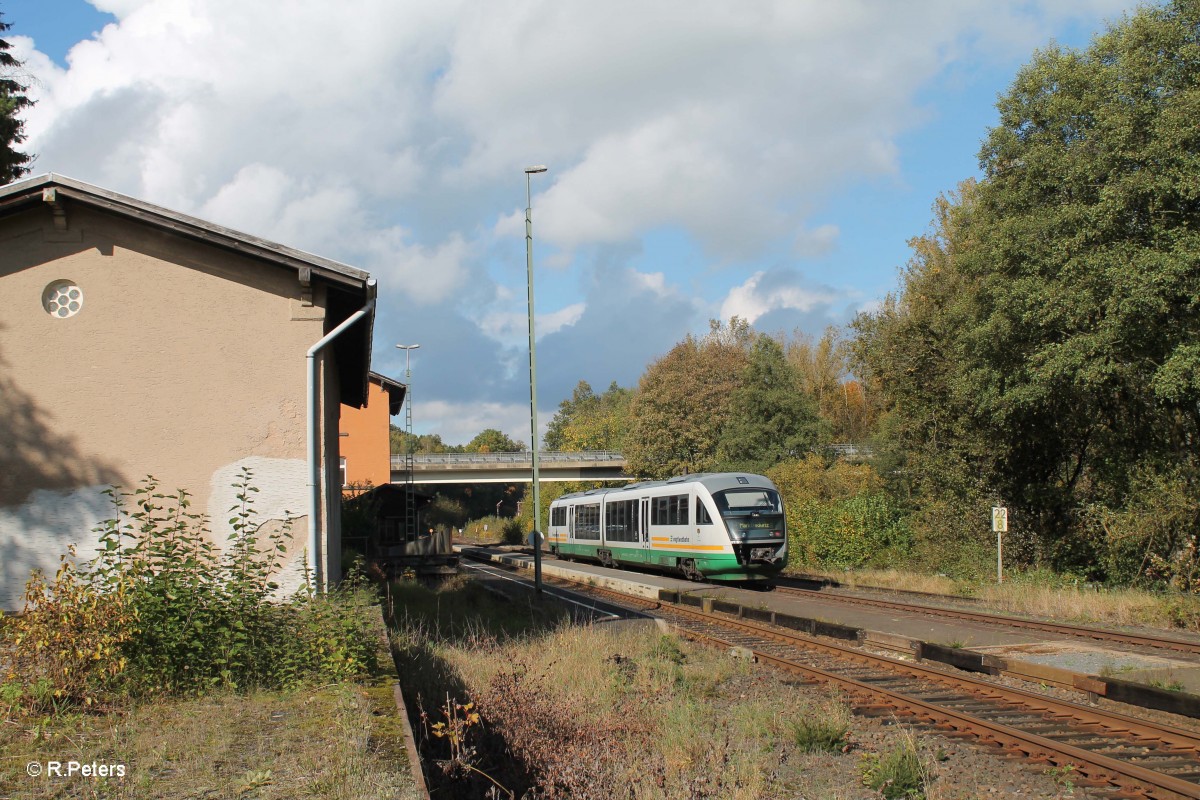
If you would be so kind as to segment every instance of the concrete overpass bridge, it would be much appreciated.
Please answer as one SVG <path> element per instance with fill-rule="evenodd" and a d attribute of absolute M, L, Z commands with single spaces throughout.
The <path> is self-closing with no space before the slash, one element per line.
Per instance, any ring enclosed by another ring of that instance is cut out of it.
<path fill-rule="evenodd" d="M 527 483 L 532 470 L 532 452 L 526 451 L 513 453 L 449 453 L 413 455 L 413 482 L 417 484 Z M 543 451 L 539 455 L 539 478 L 544 482 L 587 481 L 628 481 L 634 479 L 625 473 L 626 462 L 621 452 L 613 451 L 562 452 Z M 850 461 L 863 461 L 871 458 L 873 454 L 870 447 L 850 444 L 834 444 L 825 446 L 835 457 Z M 402 484 L 406 482 L 404 455 L 392 454 L 391 459 L 391 483 Z"/>
<path fill-rule="evenodd" d="M 532 469 L 532 451 L 510 453 L 449 453 L 413 455 L 413 484 L 515 483 L 529 481 Z M 587 481 L 625 481 L 632 479 L 625 474 L 625 461 L 621 453 L 612 451 L 555 452 L 544 451 L 539 453 L 539 479 L 544 482 Z M 391 483 L 402 484 L 406 482 L 405 455 L 392 454 L 391 459 Z"/>

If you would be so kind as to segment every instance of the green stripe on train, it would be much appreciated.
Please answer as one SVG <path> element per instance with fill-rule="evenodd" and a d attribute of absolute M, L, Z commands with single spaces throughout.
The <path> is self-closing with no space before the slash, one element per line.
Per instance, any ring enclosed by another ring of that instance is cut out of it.
<path fill-rule="evenodd" d="M 769 577 L 782 569 L 782 563 L 777 570 L 765 564 L 756 564 L 751 571 L 737 562 L 735 554 L 677 550 L 666 550 L 638 547 L 619 547 L 609 543 L 604 546 L 619 563 L 653 566 L 671 569 L 676 568 L 679 558 L 690 558 L 694 560 L 696 567 L 705 577 L 716 580 L 760 580 Z M 596 559 L 599 546 L 571 542 L 551 544 L 560 554 Z"/>

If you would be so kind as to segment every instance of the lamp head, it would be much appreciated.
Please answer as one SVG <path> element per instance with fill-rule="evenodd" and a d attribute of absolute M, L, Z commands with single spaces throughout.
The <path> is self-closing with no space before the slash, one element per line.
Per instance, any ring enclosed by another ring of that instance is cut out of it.
<path fill-rule="evenodd" d="M 544 165 L 536 165 L 525 168 L 525 174 L 530 174 L 543 173 L 548 171 L 548 167 Z"/>

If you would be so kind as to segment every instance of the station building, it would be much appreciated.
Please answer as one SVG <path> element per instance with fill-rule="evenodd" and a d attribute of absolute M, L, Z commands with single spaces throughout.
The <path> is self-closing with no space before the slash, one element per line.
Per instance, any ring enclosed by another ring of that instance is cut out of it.
<path fill-rule="evenodd" d="M 363 408 L 342 404 L 340 416 L 340 436 L 339 441 L 341 480 L 343 492 L 356 492 L 390 483 L 391 477 L 391 458 L 390 437 L 391 417 L 400 413 L 407 392 L 404 384 L 372 371 L 368 380 L 368 402 Z"/>
<path fill-rule="evenodd" d="M 52 575 L 68 545 L 77 544 L 80 558 L 92 556 L 97 536 L 93 529 L 113 511 L 102 491 L 113 484 L 131 490 L 152 474 L 164 492 L 187 489 L 195 510 L 209 514 L 213 541 L 224 543 L 239 470 L 251 469 L 259 520 L 294 518 L 287 566 L 278 578 L 287 588 L 301 585 L 305 560 L 327 582 L 339 579 L 340 529 L 339 408 L 367 405 L 376 286 L 366 272 L 72 179 L 49 173 L 0 188 L 0 608 L 19 609 L 25 582 L 34 567 Z M 343 330 L 308 357 L 311 349 L 341 325 Z"/>

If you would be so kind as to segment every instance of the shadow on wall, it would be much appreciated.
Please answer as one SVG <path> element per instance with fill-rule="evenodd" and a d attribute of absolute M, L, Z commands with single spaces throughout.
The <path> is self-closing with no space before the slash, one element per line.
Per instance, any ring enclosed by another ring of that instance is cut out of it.
<path fill-rule="evenodd" d="M 80 557 L 88 558 L 97 536 L 90 529 L 113 514 L 110 502 L 101 492 L 110 485 L 128 483 L 116 467 L 81 452 L 72 437 L 56 430 L 56 421 L 14 380 L 12 368 L 0 350 L 0 609 L 19 609 L 26 581 L 32 568 L 40 568 L 52 576 L 69 544 L 81 544 Z M 70 376 L 64 376 L 64 391 L 71 391 Z"/>

